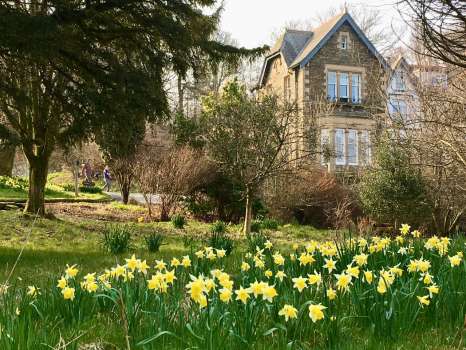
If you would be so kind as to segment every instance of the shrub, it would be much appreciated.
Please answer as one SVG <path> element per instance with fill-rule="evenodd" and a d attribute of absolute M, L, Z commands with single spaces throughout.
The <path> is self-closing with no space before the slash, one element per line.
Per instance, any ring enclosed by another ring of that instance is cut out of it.
<path fill-rule="evenodd" d="M 80 186 L 79 189 L 79 191 L 83 193 L 98 194 L 102 193 L 102 188 L 95 186 Z M 73 190 L 74 192 L 74 189 Z"/>
<path fill-rule="evenodd" d="M 64 191 L 69 192 L 74 192 L 75 190 L 75 185 L 73 184 L 71 184 L 67 183 L 69 184 L 64 184 L 63 187 Z"/>
<path fill-rule="evenodd" d="M 105 250 L 113 254 L 120 254 L 125 252 L 130 249 L 131 236 L 133 232 L 132 226 L 127 225 L 116 224 L 107 226 L 104 230 L 104 235 L 102 243 L 104 250 Z"/>
<path fill-rule="evenodd" d="M 213 233 L 225 233 L 227 228 L 225 222 L 221 221 L 217 221 L 212 224 L 211 231 Z"/>
<path fill-rule="evenodd" d="M 261 227 L 264 229 L 275 230 L 277 230 L 279 225 L 277 220 L 270 218 L 264 218 L 261 223 Z"/>
<path fill-rule="evenodd" d="M 262 221 L 260 220 L 253 220 L 251 223 L 251 232 L 255 232 L 257 233 L 261 231 L 262 225 Z"/>
<path fill-rule="evenodd" d="M 186 223 L 186 220 L 184 216 L 180 214 L 176 214 L 172 216 L 171 221 L 174 227 L 178 229 L 183 229 Z"/>
<path fill-rule="evenodd" d="M 248 236 L 247 234 L 247 239 L 248 251 L 252 253 L 256 252 L 256 247 L 259 247 L 259 249 L 264 249 L 266 241 L 270 238 L 268 236 L 261 232 L 251 232 Z"/>
<path fill-rule="evenodd" d="M 222 249 L 226 251 L 226 255 L 230 255 L 233 250 L 234 246 L 234 242 L 232 238 L 231 238 L 224 232 L 213 232 L 210 237 L 208 241 L 208 245 L 216 249 Z"/>
<path fill-rule="evenodd" d="M 164 236 L 162 234 L 158 233 L 152 233 L 144 238 L 147 246 L 148 251 L 154 253 L 159 251 L 161 246 L 163 245 Z"/>

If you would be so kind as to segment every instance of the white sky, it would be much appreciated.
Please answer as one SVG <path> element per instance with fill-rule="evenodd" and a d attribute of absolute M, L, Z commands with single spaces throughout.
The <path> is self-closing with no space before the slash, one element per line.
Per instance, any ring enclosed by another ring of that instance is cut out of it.
<path fill-rule="evenodd" d="M 352 5 L 380 8 L 386 15 L 386 25 L 388 26 L 399 21 L 399 16 L 394 5 L 395 0 L 368 0 L 364 1 L 360 0 L 288 0 L 225 0 L 225 8 L 223 13 L 221 26 L 222 30 L 231 33 L 232 37 L 238 41 L 240 45 L 249 48 L 270 44 L 271 33 L 284 26 L 287 22 L 294 21 L 302 21 L 315 18 L 317 14 L 322 13 L 332 7 L 338 8 L 346 3 Z"/>

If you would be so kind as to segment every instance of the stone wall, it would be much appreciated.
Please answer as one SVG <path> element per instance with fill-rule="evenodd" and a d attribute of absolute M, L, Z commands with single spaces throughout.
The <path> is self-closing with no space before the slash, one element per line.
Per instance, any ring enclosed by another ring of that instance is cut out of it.
<path fill-rule="evenodd" d="M 12 174 L 13 167 L 15 155 L 15 148 L 13 147 L 0 147 L 0 176 L 11 176 Z"/>

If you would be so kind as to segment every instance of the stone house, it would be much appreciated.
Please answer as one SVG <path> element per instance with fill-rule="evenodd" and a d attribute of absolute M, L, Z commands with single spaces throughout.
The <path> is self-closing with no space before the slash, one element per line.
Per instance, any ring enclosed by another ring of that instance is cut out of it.
<path fill-rule="evenodd" d="M 345 11 L 329 20 L 311 31 L 286 30 L 271 49 L 264 62 L 259 83 L 259 92 L 273 91 L 288 100 L 296 102 L 300 110 L 301 120 L 297 127 L 302 129 L 304 133 L 311 128 L 318 131 L 318 150 L 330 149 L 327 157 L 324 152 L 317 155 L 320 164 L 332 172 L 338 171 L 357 170 L 361 166 L 371 162 L 371 136 L 376 128 L 376 119 L 373 115 L 386 113 L 386 93 L 383 88 L 389 66 L 382 56 L 368 39 L 349 14 Z M 313 153 L 309 148 L 314 147 L 302 141 L 292 151 L 298 157 Z"/>

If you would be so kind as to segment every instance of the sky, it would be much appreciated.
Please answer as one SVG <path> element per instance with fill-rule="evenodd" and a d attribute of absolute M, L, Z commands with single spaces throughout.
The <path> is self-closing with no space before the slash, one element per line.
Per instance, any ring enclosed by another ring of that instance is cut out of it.
<path fill-rule="evenodd" d="M 351 1 L 339 0 L 225 0 L 224 10 L 221 25 L 222 30 L 230 33 L 235 40 L 242 46 L 249 48 L 260 46 L 266 44 L 271 45 L 271 33 L 278 30 L 291 21 L 306 21 L 314 18 L 317 14 L 326 12 L 329 8 L 334 7 L 339 8 L 345 4 L 369 7 L 375 7 L 381 9 L 385 15 L 386 25 L 390 26 L 400 20 L 395 6 L 393 5 L 396 0 L 355 0 Z"/>

